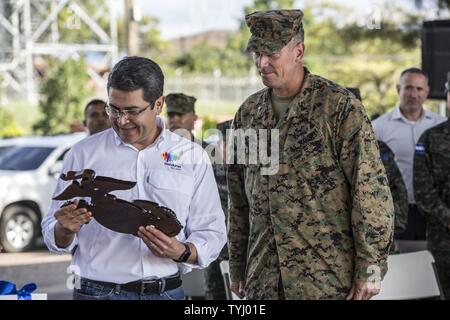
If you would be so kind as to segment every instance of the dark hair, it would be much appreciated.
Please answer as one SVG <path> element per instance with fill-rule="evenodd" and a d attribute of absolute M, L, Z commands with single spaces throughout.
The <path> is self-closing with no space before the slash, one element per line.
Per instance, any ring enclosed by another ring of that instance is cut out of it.
<path fill-rule="evenodd" d="M 411 68 L 406 69 L 401 72 L 400 77 L 401 78 L 402 78 L 404 74 L 408 73 L 419 74 L 423 75 L 427 80 L 427 82 L 429 78 L 427 73 L 424 71 L 420 69 L 415 67 L 411 67 Z"/>
<path fill-rule="evenodd" d="M 157 99 L 163 95 L 164 81 L 164 76 L 162 70 L 153 60 L 141 57 L 133 56 L 131 57 L 126 57 L 119 61 L 113 68 L 108 77 L 107 88 L 108 92 L 111 87 L 117 89 L 129 92 L 141 89 L 142 87 L 144 94 L 143 99 L 153 105 Z"/>
<path fill-rule="evenodd" d="M 98 99 L 93 99 L 89 101 L 86 105 L 84 111 L 84 116 L 86 119 L 87 113 L 87 111 L 90 106 L 93 105 L 101 104 L 106 105 L 106 102 L 104 100 Z"/>

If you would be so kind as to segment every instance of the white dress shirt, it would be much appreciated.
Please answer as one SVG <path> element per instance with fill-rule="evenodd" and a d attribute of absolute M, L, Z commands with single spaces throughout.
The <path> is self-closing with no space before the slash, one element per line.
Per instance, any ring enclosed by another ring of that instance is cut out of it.
<path fill-rule="evenodd" d="M 188 272 L 193 268 L 204 268 L 217 258 L 226 241 L 226 232 L 225 221 L 212 168 L 206 153 L 200 146 L 165 129 L 163 121 L 157 117 L 157 124 L 163 130 L 154 143 L 141 151 L 122 141 L 112 128 L 80 141 L 69 151 L 64 161 L 63 172 L 93 169 L 97 175 L 138 182 L 132 189 L 110 192 L 119 198 L 130 201 L 139 199 L 154 201 L 173 210 L 184 228 L 177 236 L 178 240 L 194 244 L 198 253 L 198 265 L 185 263 L 179 264 L 168 258 L 155 257 L 142 240 L 136 236 L 114 232 L 102 226 L 93 219 L 87 224 L 82 226 L 72 243 L 66 248 L 58 248 L 55 242 L 54 229 L 56 222 L 54 213 L 65 201 L 52 201 L 48 212 L 41 223 L 45 243 L 51 251 L 58 253 L 70 252 L 77 244 L 78 246 L 73 258 L 72 267 L 76 274 L 94 280 L 118 283 L 124 283 L 144 279 L 165 277 L 179 272 L 184 273 Z M 59 179 L 54 195 L 58 194 L 70 183 Z M 172 159 L 167 159 L 168 152 Z"/>
<path fill-rule="evenodd" d="M 414 123 L 410 121 L 400 112 L 400 108 L 396 107 L 393 111 L 385 114 L 376 119 L 372 122 L 377 139 L 382 141 L 388 145 L 395 155 L 395 160 L 404 180 L 408 195 L 408 201 L 411 205 L 415 203 L 413 185 L 413 163 L 415 146 L 423 132 L 432 127 L 442 122 L 446 121 L 446 118 L 424 109 L 421 118 Z"/>

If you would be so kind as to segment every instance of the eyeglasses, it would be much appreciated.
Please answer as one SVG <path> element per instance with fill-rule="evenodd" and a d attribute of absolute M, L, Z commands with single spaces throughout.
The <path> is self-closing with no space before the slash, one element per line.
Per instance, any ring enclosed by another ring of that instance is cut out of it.
<path fill-rule="evenodd" d="M 123 116 L 124 116 L 128 119 L 135 119 L 143 112 L 150 107 L 151 111 L 153 109 L 153 105 L 152 103 L 148 104 L 145 108 L 139 109 L 138 108 L 126 110 L 121 111 L 121 110 L 108 104 L 105 108 L 106 112 L 111 118 L 115 119 L 119 119 Z"/>

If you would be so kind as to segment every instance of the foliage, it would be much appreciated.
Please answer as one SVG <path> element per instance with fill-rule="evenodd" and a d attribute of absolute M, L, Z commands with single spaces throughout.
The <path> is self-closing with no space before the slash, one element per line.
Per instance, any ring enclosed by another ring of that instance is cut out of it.
<path fill-rule="evenodd" d="M 362 21 L 358 21 L 346 18 L 351 11 L 349 7 L 328 1 L 307 1 L 303 7 L 306 51 L 304 62 L 311 72 L 328 78 L 345 86 L 360 87 L 364 103 L 369 113 L 383 113 L 396 103 L 397 95 L 395 89 L 395 84 L 400 71 L 411 66 L 419 66 L 420 60 L 420 28 L 424 16 L 409 12 L 391 3 L 386 3 L 382 12 L 394 12 L 395 16 L 382 16 L 379 22 L 379 28 L 369 28 L 366 24 L 370 17 Z M 247 6 L 244 10 L 246 14 L 254 11 L 278 8 L 293 8 L 294 1 L 255 0 L 253 6 Z M 242 41 L 239 47 L 243 50 L 250 35 L 247 27 L 241 22 L 241 36 Z"/>
<path fill-rule="evenodd" d="M 345 86 L 359 87 L 366 107 L 369 114 L 385 112 L 395 104 L 397 99 L 395 84 L 400 71 L 411 66 L 420 66 L 420 27 L 425 16 L 407 11 L 391 3 L 386 3 L 382 11 L 384 15 L 379 22 L 379 28 L 369 28 L 366 24 L 370 17 L 358 21 L 346 18 L 352 10 L 348 7 L 328 1 L 306 1 L 303 7 L 306 51 L 304 62 L 311 72 L 324 76 Z M 252 60 L 244 52 L 250 33 L 242 18 L 240 30 L 229 38 L 227 45 L 224 49 L 216 48 L 206 43 L 196 46 L 189 52 L 175 60 L 175 67 L 180 68 L 187 74 L 210 74 L 219 69 L 223 75 L 245 75 L 254 68 Z M 294 0 L 254 0 L 253 4 L 244 8 L 244 15 L 259 10 L 286 8 L 293 8 Z"/>
<path fill-rule="evenodd" d="M 206 43 L 199 44 L 193 48 L 187 53 L 176 58 L 173 63 L 176 68 L 181 68 L 183 73 L 200 74 L 212 74 L 219 70 L 220 74 L 230 76 L 241 75 L 245 75 L 252 69 L 253 63 L 251 59 L 244 52 L 250 33 L 242 18 L 239 32 L 233 34 L 229 37 L 226 45 L 223 49 L 215 47 Z M 294 0 L 255 0 L 254 5 L 244 7 L 245 14 L 260 10 L 275 9 L 285 8 L 286 9 L 292 8 L 294 4 Z"/>
<path fill-rule="evenodd" d="M 245 74 L 252 66 L 251 62 L 246 55 L 243 54 L 241 50 L 240 45 L 236 37 L 231 38 L 233 39 L 229 39 L 226 49 L 221 49 L 205 43 L 200 44 L 194 47 L 187 53 L 177 58 L 173 63 L 175 68 L 180 68 L 184 73 L 200 75 L 202 74 L 231 75 L 235 76 Z"/>
<path fill-rule="evenodd" d="M 100 43 L 97 35 L 79 18 L 75 14 L 69 7 L 64 7 L 58 16 L 58 30 L 60 34 L 60 41 L 66 43 Z M 151 56 L 156 56 L 167 55 L 170 51 L 170 43 L 162 39 L 158 28 L 159 22 L 157 18 L 144 15 L 140 20 L 138 26 L 140 49 L 142 55 Z M 119 16 L 117 23 L 118 39 L 117 39 L 119 51 L 126 51 L 126 39 L 125 16 Z M 104 0 L 80 0 L 79 3 L 84 10 L 89 13 L 95 13 L 109 4 Z M 110 35 L 110 27 L 109 14 L 104 15 L 99 15 L 96 21 L 106 34 Z"/>
<path fill-rule="evenodd" d="M 203 135 L 206 134 L 204 133 L 211 129 L 215 129 L 217 124 L 217 121 L 214 120 L 208 116 L 205 116 L 203 119 L 202 130 L 201 128 L 202 133 L 201 137 L 203 138 L 201 139 L 206 139 L 208 136 Z"/>
<path fill-rule="evenodd" d="M 70 132 L 70 126 L 76 122 L 80 122 L 83 117 L 83 107 L 82 103 L 86 100 L 90 93 L 87 87 L 89 78 L 86 71 L 87 67 L 83 59 L 81 58 L 77 60 L 73 59 L 68 59 L 64 61 L 53 60 L 46 71 L 45 78 L 41 86 L 39 106 L 41 113 L 43 116 L 33 127 L 34 131 L 45 135 L 52 134 L 57 134 Z"/>
<path fill-rule="evenodd" d="M 345 86 L 360 87 L 364 103 L 369 113 L 384 112 L 393 106 L 397 100 L 395 85 L 400 71 L 411 66 L 420 66 L 420 32 L 422 23 L 427 15 L 425 11 L 406 9 L 397 3 L 384 1 L 378 28 L 369 28 L 367 24 L 371 17 L 351 16 L 354 10 L 350 7 L 330 0 L 315 1 L 304 0 L 301 8 L 304 12 L 306 54 L 304 62 L 311 72 L 328 78 Z M 243 8 L 239 31 L 231 33 L 224 48 L 219 48 L 209 42 L 201 43 L 182 55 L 178 54 L 168 41 L 162 40 L 159 28 L 159 19 L 144 15 L 139 22 L 139 36 L 141 55 L 154 59 L 161 65 L 166 74 L 173 74 L 175 70 L 180 70 L 186 75 L 246 76 L 255 70 L 252 59 L 244 52 L 250 33 L 243 16 L 257 10 L 278 9 L 289 9 L 295 6 L 296 0 L 255 0 L 249 5 Z M 89 43 L 99 43 L 86 25 L 82 22 L 79 30 L 74 30 L 66 27 L 75 14 L 65 7 L 59 17 L 58 26 L 62 42 Z M 93 13 L 105 4 L 107 0 L 78 0 L 87 12 Z M 126 48 L 125 37 L 125 24 L 124 17 L 118 17 L 118 42 L 120 52 Z M 450 0 L 434 0 L 435 7 L 448 12 Z M 96 21 L 109 33 L 108 15 L 99 15 Z M 418 9 L 423 0 L 417 0 L 414 3 Z"/>
<path fill-rule="evenodd" d="M 369 114 L 386 112 L 390 108 L 394 106 L 397 100 L 395 85 L 401 71 L 407 67 L 416 66 L 420 67 L 420 27 L 423 17 L 409 13 L 388 3 L 382 12 L 395 12 L 396 18 L 388 16 L 382 16 L 379 22 L 379 29 L 375 28 L 370 29 L 366 25 L 355 22 L 341 24 L 332 17 L 342 17 L 348 8 L 334 5 L 335 14 L 329 18 L 320 20 L 314 17 L 323 15 L 313 14 L 311 6 L 305 10 L 305 33 L 307 52 L 305 58 L 305 64 L 310 68 L 312 72 L 329 78 L 345 86 L 358 87 L 361 91 L 364 104 Z"/>
<path fill-rule="evenodd" d="M 12 113 L 5 109 L 0 107 L 0 137 L 4 138 L 20 136 L 23 135 L 23 130 L 17 125 L 15 121 Z"/>

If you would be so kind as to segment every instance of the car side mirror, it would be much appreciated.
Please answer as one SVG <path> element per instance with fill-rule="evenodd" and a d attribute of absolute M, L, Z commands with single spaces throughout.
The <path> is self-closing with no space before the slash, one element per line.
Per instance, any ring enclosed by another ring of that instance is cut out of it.
<path fill-rule="evenodd" d="M 60 161 L 55 162 L 49 169 L 49 175 L 54 177 L 58 178 L 61 172 L 62 172 L 63 163 L 64 162 L 60 160 Z"/>

